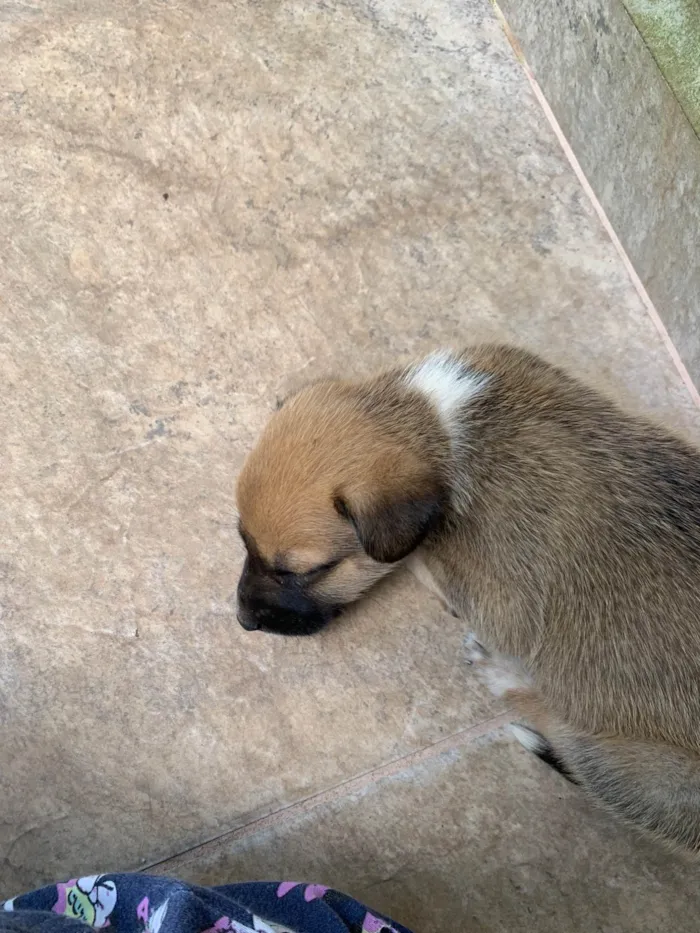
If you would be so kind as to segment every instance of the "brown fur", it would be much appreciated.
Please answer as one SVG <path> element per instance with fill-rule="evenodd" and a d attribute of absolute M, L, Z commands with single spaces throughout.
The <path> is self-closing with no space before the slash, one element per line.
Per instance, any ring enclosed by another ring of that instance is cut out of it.
<path fill-rule="evenodd" d="M 512 696 L 543 734 L 576 780 L 620 816 L 670 842 L 700 852 L 700 453 L 662 430 L 629 415 L 557 369 L 524 352 L 505 347 L 479 347 L 462 356 L 465 369 L 488 376 L 488 383 L 460 411 L 457 436 L 451 438 L 427 397 L 409 389 L 399 371 L 363 384 L 325 382 L 301 391 L 276 414 L 245 467 L 238 486 L 241 522 L 270 565 L 278 562 L 295 571 L 339 558 L 340 564 L 310 587 L 311 599 L 350 603 L 411 550 L 424 565 L 449 607 L 472 626 L 489 649 L 517 659 L 532 684 L 513 689 Z"/>

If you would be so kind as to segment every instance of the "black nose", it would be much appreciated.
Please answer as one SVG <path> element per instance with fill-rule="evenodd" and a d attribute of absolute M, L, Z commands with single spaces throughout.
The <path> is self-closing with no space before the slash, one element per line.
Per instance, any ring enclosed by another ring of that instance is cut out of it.
<path fill-rule="evenodd" d="M 237 613 L 237 617 L 240 624 L 246 631 L 254 631 L 259 630 L 260 626 L 256 620 L 251 617 L 247 617 L 240 612 Z"/>

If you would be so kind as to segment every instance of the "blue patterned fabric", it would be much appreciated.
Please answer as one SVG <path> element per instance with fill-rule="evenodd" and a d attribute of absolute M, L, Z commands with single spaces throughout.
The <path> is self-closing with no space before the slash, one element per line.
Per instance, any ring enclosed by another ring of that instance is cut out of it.
<path fill-rule="evenodd" d="M 103 874 L 74 879 L 12 898 L 0 905 L 0 933 L 80 933 L 86 925 L 99 930 L 109 928 L 108 933 L 411 933 L 406 928 L 369 909 L 352 898 L 324 886 L 285 882 L 253 882 L 206 888 L 188 885 L 172 879 L 141 874 Z"/>

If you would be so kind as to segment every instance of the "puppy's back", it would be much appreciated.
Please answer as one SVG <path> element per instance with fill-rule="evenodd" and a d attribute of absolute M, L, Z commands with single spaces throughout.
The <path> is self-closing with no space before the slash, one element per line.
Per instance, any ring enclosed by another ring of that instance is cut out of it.
<path fill-rule="evenodd" d="M 452 534 L 435 544 L 452 586 L 462 592 L 464 611 L 477 613 L 501 650 L 526 658 L 549 693 L 549 698 L 570 723 L 599 732 L 628 733 L 700 748 L 700 454 L 689 445 L 641 419 L 628 416 L 604 398 L 530 354 L 510 348 L 484 347 L 465 353 L 464 361 L 487 378 L 486 389 L 465 408 L 460 476 L 469 489 L 470 509 L 454 521 Z"/>

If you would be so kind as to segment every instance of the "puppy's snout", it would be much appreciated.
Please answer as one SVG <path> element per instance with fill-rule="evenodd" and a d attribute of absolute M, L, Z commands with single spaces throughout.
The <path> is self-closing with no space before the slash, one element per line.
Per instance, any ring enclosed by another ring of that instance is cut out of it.
<path fill-rule="evenodd" d="M 248 562 L 246 559 L 237 588 L 237 619 L 242 628 L 247 631 L 256 631 L 260 629 L 261 625 L 254 608 L 253 604 L 253 597 L 255 586 L 252 580 Z"/>
<path fill-rule="evenodd" d="M 260 629 L 260 624 L 254 617 L 246 614 L 239 608 L 237 615 L 238 622 L 245 631 L 256 631 Z"/>
<path fill-rule="evenodd" d="M 284 585 L 274 581 L 250 566 L 251 561 L 247 560 L 239 581 L 237 595 L 237 619 L 245 631 L 261 631 L 285 635 L 310 635 L 319 631 L 339 612 L 337 607 L 319 604 L 294 581 Z"/>

